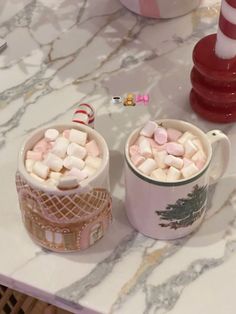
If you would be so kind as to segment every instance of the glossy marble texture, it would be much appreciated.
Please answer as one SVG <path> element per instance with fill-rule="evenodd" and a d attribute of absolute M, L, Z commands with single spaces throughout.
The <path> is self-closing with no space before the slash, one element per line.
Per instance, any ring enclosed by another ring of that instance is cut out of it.
<path fill-rule="evenodd" d="M 236 140 L 236 128 L 234 124 L 218 125 L 204 121 L 193 113 L 189 104 L 191 57 L 193 46 L 201 37 L 216 31 L 220 2 L 215 0 L 204 0 L 197 11 L 179 18 L 159 21 L 136 16 L 123 7 L 118 0 L 101 0 L 97 1 L 81 0 L 2 0 L 0 4 L 0 36 L 8 41 L 8 48 L 0 54 L 0 157 L 1 177 L 0 206 L 0 283 L 6 285 L 77 313 L 91 313 L 182 314 L 186 313 L 235 314 L 236 302 L 235 294 L 236 280 L 236 184 L 235 145 L 232 146 L 231 161 L 224 178 L 210 188 L 208 207 L 219 212 L 206 221 L 194 235 L 177 241 L 165 242 L 147 238 L 133 230 L 126 217 L 124 206 L 123 152 L 126 139 L 131 130 L 151 118 L 180 118 L 191 122 L 206 131 L 219 128 L 228 134 L 234 145 Z M 80 102 L 92 103 L 96 110 L 96 129 L 105 137 L 111 152 L 111 188 L 113 196 L 114 222 L 105 237 L 93 247 L 81 253 L 69 254 L 59 254 L 48 252 L 35 245 L 28 236 L 21 221 L 14 179 L 17 163 L 17 153 L 24 138 L 37 128 L 53 123 L 66 123 L 70 121 L 74 110 Z M 126 107 L 110 103 L 113 95 L 124 95 L 129 92 L 150 94 L 150 103 L 146 106 Z"/>

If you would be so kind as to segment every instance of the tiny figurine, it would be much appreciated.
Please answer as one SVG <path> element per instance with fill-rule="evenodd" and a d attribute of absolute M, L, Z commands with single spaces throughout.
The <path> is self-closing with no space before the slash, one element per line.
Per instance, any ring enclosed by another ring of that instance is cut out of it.
<path fill-rule="evenodd" d="M 138 94 L 136 97 L 136 102 L 138 103 L 142 102 L 145 106 L 148 104 L 149 100 L 149 95 L 148 94 L 142 95 Z"/>
<path fill-rule="evenodd" d="M 130 93 L 129 93 L 125 99 L 123 103 L 124 106 L 133 106 L 137 105 L 135 103 L 134 97 L 134 94 Z"/>

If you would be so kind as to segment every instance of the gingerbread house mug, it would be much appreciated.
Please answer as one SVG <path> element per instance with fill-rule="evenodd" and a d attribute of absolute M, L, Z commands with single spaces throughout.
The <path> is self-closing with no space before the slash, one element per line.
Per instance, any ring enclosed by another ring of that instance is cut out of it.
<path fill-rule="evenodd" d="M 24 164 L 26 152 L 31 149 L 36 142 L 43 138 L 46 128 L 38 130 L 31 135 L 25 141 L 21 147 L 18 158 L 18 169 L 16 173 L 16 184 L 19 202 L 20 207 L 24 224 L 31 238 L 38 244 L 50 250 L 60 252 L 70 252 L 85 249 L 97 242 L 104 235 L 110 224 L 112 219 L 111 204 L 111 198 L 109 190 L 109 151 L 106 143 L 103 137 L 95 130 L 85 125 L 79 124 L 68 124 L 64 125 L 49 126 L 55 128 L 60 132 L 71 128 L 86 132 L 89 138 L 96 140 L 102 155 L 102 165 L 94 175 L 80 182 L 79 187 L 69 190 L 60 190 L 55 187 L 51 187 L 43 184 L 35 179 L 27 172 Z"/>
<path fill-rule="evenodd" d="M 199 6 L 201 0 L 120 0 L 122 4 L 132 11 L 136 13 L 146 17 L 157 18 L 171 18 L 183 15 L 188 13 Z"/>
<path fill-rule="evenodd" d="M 220 178 L 225 171 L 228 164 L 230 153 L 230 143 L 228 137 L 219 130 L 215 130 L 205 133 L 194 125 L 180 120 L 165 119 L 156 121 L 166 128 L 174 128 L 183 132 L 188 131 L 197 136 L 201 141 L 207 156 L 207 160 L 205 166 L 194 176 L 188 179 L 184 179 L 173 182 L 163 182 L 155 180 L 141 173 L 132 163 L 129 156 L 129 148 L 137 139 L 140 129 L 134 130 L 130 135 L 127 140 L 125 148 L 125 180 L 126 190 L 125 205 L 128 218 L 133 227 L 143 234 L 152 238 L 166 240 L 171 240 L 183 237 L 191 233 L 196 230 L 203 220 L 206 212 L 206 208 L 208 189 L 209 185 Z M 223 154 L 215 154 L 213 159 L 213 152 L 220 144 Z M 210 209 L 207 213 L 210 216 L 214 214 L 214 209 Z"/>

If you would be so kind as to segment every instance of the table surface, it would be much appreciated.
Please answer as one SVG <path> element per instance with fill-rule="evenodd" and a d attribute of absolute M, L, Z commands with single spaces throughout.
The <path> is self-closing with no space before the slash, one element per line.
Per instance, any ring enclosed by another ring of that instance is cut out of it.
<path fill-rule="evenodd" d="M 236 165 L 233 157 L 225 176 L 216 184 L 210 187 L 209 206 L 219 212 L 204 222 L 199 230 L 193 236 L 172 242 L 156 241 L 134 231 L 127 220 L 124 207 L 123 151 L 125 140 L 130 131 L 151 118 L 180 118 L 194 123 L 205 131 L 218 128 L 227 133 L 233 144 L 236 138 L 236 128 L 235 124 L 221 125 L 208 123 L 197 116 L 190 109 L 188 98 L 190 87 L 189 74 L 192 66 L 191 53 L 194 45 L 202 36 L 216 31 L 220 1 L 205 0 L 197 11 L 179 18 L 159 21 L 136 16 L 121 6 L 118 0 L 89 1 L 85 0 L 2 0 L 0 6 L 0 36 L 8 41 L 8 48 L 0 54 L 0 156 L 1 178 L 0 207 L 0 279 L 1 283 L 77 313 L 140 313 L 196 314 L 201 313 L 228 314 L 235 313 L 236 303 L 235 293 L 236 283 L 236 204 L 235 181 Z M 103 239 L 93 247 L 84 252 L 71 254 L 59 254 L 48 252 L 35 245 L 28 236 L 21 221 L 14 180 L 17 163 L 17 153 L 24 138 L 37 128 L 52 123 L 65 123 L 71 121 L 73 111 L 81 101 L 91 103 L 96 107 L 96 129 L 105 137 L 111 152 L 110 171 L 113 199 L 114 221 L 109 231 Z M 129 92 L 149 94 L 151 101 L 147 106 L 126 107 L 110 103 L 113 95 L 124 95 Z M 231 158 L 235 149 L 233 145 Z"/>

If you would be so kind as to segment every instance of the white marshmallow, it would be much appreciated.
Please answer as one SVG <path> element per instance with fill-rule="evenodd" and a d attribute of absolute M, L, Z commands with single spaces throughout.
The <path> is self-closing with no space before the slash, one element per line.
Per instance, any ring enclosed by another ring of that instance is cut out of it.
<path fill-rule="evenodd" d="M 162 145 L 166 143 L 167 141 L 167 133 L 166 129 L 162 127 L 159 127 L 155 130 L 154 135 L 154 140 L 160 145 Z"/>
<path fill-rule="evenodd" d="M 31 176 L 37 180 L 42 183 L 45 183 L 45 180 L 41 178 L 37 175 L 32 172 L 33 173 L 30 173 Z"/>
<path fill-rule="evenodd" d="M 48 129 L 47 131 L 46 129 L 44 136 L 47 141 L 55 141 L 59 135 L 59 132 L 55 129 Z"/>
<path fill-rule="evenodd" d="M 77 178 L 72 176 L 62 176 L 59 180 L 57 184 L 57 186 L 58 188 L 63 190 L 77 188 L 79 186 Z"/>
<path fill-rule="evenodd" d="M 167 175 L 166 176 L 166 171 L 162 169 L 158 169 L 154 170 L 151 174 L 151 177 L 154 179 L 161 181 L 166 181 Z"/>
<path fill-rule="evenodd" d="M 72 142 L 74 142 L 80 145 L 85 146 L 87 138 L 87 133 L 85 132 L 80 131 L 75 129 L 71 129 L 70 132 L 69 136 L 69 140 Z"/>
<path fill-rule="evenodd" d="M 166 165 L 174 167 L 178 169 L 181 169 L 183 167 L 183 163 L 184 163 L 182 159 L 174 156 L 173 155 L 169 155 L 165 157 L 164 162 Z"/>
<path fill-rule="evenodd" d="M 134 144 L 139 146 L 140 143 L 145 139 L 145 140 L 149 140 L 150 139 L 142 135 L 140 135 Z"/>
<path fill-rule="evenodd" d="M 206 160 L 206 156 L 204 152 L 200 150 L 198 151 L 193 155 L 191 159 L 192 159 L 192 161 L 196 162 L 200 160 Z"/>
<path fill-rule="evenodd" d="M 57 172 L 51 171 L 49 175 L 49 178 L 54 179 L 52 180 L 58 181 L 59 179 L 62 175 L 62 173 L 61 172 Z"/>
<path fill-rule="evenodd" d="M 154 159 L 149 158 L 145 160 L 138 168 L 140 171 L 146 175 L 150 175 L 153 170 L 157 167 L 157 165 Z"/>
<path fill-rule="evenodd" d="M 94 168 L 90 166 L 86 165 L 85 166 L 81 171 L 82 173 L 83 171 L 84 175 L 88 175 L 86 176 L 89 177 L 93 175 L 97 170 Z"/>
<path fill-rule="evenodd" d="M 33 166 L 32 171 L 33 173 L 43 179 L 46 179 L 48 177 L 49 171 L 49 167 L 41 162 L 40 161 L 36 161 Z"/>
<path fill-rule="evenodd" d="M 193 143 L 191 140 L 188 140 L 184 143 L 184 147 L 185 151 L 184 155 L 186 158 L 190 158 L 196 153 L 198 149 Z"/>
<path fill-rule="evenodd" d="M 30 159 L 26 159 L 25 164 L 26 169 L 28 172 L 32 172 L 32 169 L 35 162 L 35 160 Z"/>
<path fill-rule="evenodd" d="M 48 153 L 45 159 L 44 160 L 44 164 L 46 165 L 52 170 L 56 172 L 59 172 L 63 167 L 63 160 L 56 155 L 52 153 Z"/>
<path fill-rule="evenodd" d="M 140 154 L 145 157 L 148 158 L 152 157 L 152 151 L 150 143 L 146 138 L 142 138 L 144 139 L 140 140 L 139 146 Z"/>
<path fill-rule="evenodd" d="M 148 121 L 140 132 L 140 136 L 141 135 L 151 138 L 153 135 L 157 127 L 157 124 L 153 121 Z"/>
<path fill-rule="evenodd" d="M 58 180 L 52 179 L 54 178 L 50 178 L 46 180 L 45 183 L 46 184 L 51 186 L 55 186 L 53 187 L 57 186 Z"/>
<path fill-rule="evenodd" d="M 193 163 L 189 165 L 183 168 L 182 168 L 181 172 L 184 178 L 188 178 L 192 176 L 198 172 L 199 170 L 195 165 L 194 163 Z"/>
<path fill-rule="evenodd" d="M 86 165 L 91 167 L 97 169 L 101 166 L 102 160 L 101 158 L 97 157 L 87 156 L 86 160 L 85 158 L 85 163 Z"/>
<path fill-rule="evenodd" d="M 168 167 L 167 166 L 165 162 L 164 161 L 167 155 L 167 153 L 164 149 L 163 151 L 155 152 L 154 157 L 155 160 L 158 168 L 164 169 Z"/>
<path fill-rule="evenodd" d="M 64 158 L 66 154 L 69 143 L 69 140 L 64 137 L 58 137 L 56 140 L 54 145 L 51 151 L 54 154 L 61 158 Z"/>
<path fill-rule="evenodd" d="M 67 175 L 69 176 L 73 176 L 77 178 L 79 182 L 87 178 L 88 177 L 88 173 L 86 171 L 85 172 L 83 168 L 83 170 L 79 170 L 78 168 L 72 168 L 68 173 Z"/>
<path fill-rule="evenodd" d="M 81 159 L 84 159 L 87 153 L 86 149 L 82 146 L 75 143 L 71 143 L 68 145 L 67 152 L 67 153 L 70 157 L 71 155 L 77 157 Z"/>
<path fill-rule="evenodd" d="M 186 132 L 178 139 L 178 143 L 183 144 L 188 140 L 194 139 L 195 137 L 193 134 L 187 131 L 188 132 Z"/>
<path fill-rule="evenodd" d="M 171 182 L 179 180 L 181 176 L 181 172 L 177 169 L 174 167 L 170 167 L 167 172 L 167 175 L 166 180 L 169 182 Z"/>
<path fill-rule="evenodd" d="M 193 143 L 198 149 L 203 151 L 203 149 L 204 151 L 203 146 L 200 140 L 196 138 L 197 139 L 193 139 L 192 141 Z"/>
<path fill-rule="evenodd" d="M 74 156 L 67 156 L 64 160 L 63 164 L 65 168 L 69 169 L 69 170 L 73 168 L 83 169 L 85 165 L 85 162 L 81 159 Z"/>

